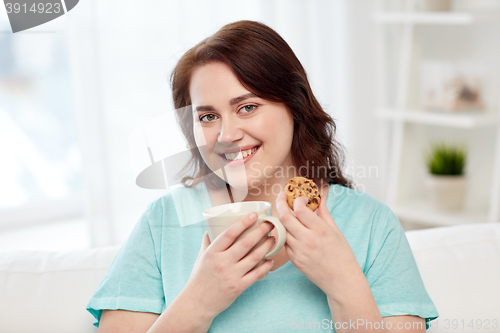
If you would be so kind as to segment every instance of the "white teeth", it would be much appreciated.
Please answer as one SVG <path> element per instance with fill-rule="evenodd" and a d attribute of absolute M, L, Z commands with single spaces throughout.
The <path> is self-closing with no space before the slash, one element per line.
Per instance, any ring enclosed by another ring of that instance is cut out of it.
<path fill-rule="evenodd" d="M 232 161 L 241 159 L 245 158 L 250 155 L 256 151 L 258 147 L 254 147 L 254 148 L 246 150 L 241 152 L 235 153 L 228 153 L 224 154 L 226 159 Z"/>

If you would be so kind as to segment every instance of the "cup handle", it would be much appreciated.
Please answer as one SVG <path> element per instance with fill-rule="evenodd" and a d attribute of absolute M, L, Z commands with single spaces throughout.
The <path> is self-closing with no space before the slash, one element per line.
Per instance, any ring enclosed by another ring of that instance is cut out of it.
<path fill-rule="evenodd" d="M 265 221 L 272 223 L 275 227 L 277 231 L 277 233 L 278 239 L 277 239 L 275 247 L 267 254 L 266 253 L 265 259 L 268 259 L 276 254 L 281 250 L 284 245 L 286 241 L 286 230 L 278 218 L 271 216 L 259 216 L 258 221 L 259 224 Z"/>

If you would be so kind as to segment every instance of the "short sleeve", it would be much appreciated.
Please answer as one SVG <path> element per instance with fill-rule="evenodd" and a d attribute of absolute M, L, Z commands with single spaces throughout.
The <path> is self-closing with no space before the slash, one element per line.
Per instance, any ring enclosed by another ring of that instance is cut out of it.
<path fill-rule="evenodd" d="M 155 248 L 155 242 L 150 225 L 150 219 L 162 219 L 161 212 L 156 212 L 151 209 L 152 203 L 141 217 L 128 238 L 119 251 L 86 308 L 95 318 L 94 326 L 98 327 L 101 315 L 104 309 L 114 310 L 118 309 L 143 312 L 151 312 L 161 314 L 165 301 L 160 267 Z"/>
<path fill-rule="evenodd" d="M 427 330 L 430 326 L 429 322 L 439 316 L 436 308 L 429 296 L 422 280 L 415 260 L 403 229 L 396 215 L 388 207 L 385 219 L 379 224 L 374 223 L 368 251 L 367 264 L 365 275 L 371 289 L 372 293 L 381 313 L 382 317 L 404 315 L 414 315 L 425 319 Z"/>

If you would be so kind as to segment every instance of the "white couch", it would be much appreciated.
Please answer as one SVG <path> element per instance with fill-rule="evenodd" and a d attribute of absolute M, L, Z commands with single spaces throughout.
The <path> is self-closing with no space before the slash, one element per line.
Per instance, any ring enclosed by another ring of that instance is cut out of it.
<path fill-rule="evenodd" d="M 487 333 L 500 332 L 500 223 L 484 223 L 410 231 L 407 235 L 425 285 L 440 314 L 439 320 L 434 322 L 429 332 L 478 332 Z M 98 331 L 93 325 L 93 317 L 84 309 L 119 249 L 119 246 L 68 252 L 52 252 L 28 251 L 0 252 L 0 332 L 7 333 L 59 333 L 89 333 Z M 489 329 L 476 327 L 481 323 L 483 328 L 489 319 Z M 474 329 L 468 326 L 473 319 Z M 496 330 L 493 320 L 497 319 Z M 457 329 L 453 329 L 453 324 L 457 324 Z"/>

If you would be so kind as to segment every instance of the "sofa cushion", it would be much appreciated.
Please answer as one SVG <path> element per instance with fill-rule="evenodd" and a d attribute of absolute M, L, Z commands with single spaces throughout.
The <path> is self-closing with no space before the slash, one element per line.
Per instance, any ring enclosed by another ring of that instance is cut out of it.
<path fill-rule="evenodd" d="M 96 332 L 97 328 L 92 325 L 94 319 L 85 309 L 86 305 L 98 286 L 118 251 L 118 246 L 90 249 L 66 252 L 32 251 L 16 251 L 0 252 L 0 332 L 19 333 L 39 332 L 56 333 L 87 333 Z"/>
<path fill-rule="evenodd" d="M 500 332 L 500 223 L 483 223 L 409 231 L 406 234 L 426 288 L 439 313 L 439 318 L 431 323 L 430 332 L 470 332 L 474 331 L 483 332 Z M 484 327 L 489 324 L 489 328 Z"/>

